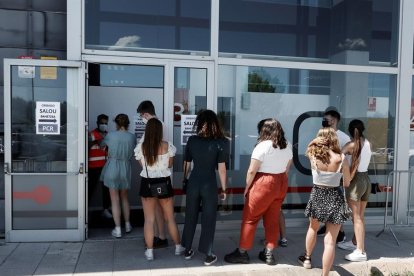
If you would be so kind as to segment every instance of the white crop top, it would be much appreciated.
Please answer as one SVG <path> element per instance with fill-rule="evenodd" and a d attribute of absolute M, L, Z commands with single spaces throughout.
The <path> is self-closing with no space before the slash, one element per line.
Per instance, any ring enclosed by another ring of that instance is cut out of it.
<path fill-rule="evenodd" d="M 313 165 L 312 166 L 312 171 L 313 183 L 316 185 L 324 186 L 329 187 L 339 187 L 342 176 L 341 170 L 343 161 L 345 157 L 345 155 L 341 153 L 341 158 L 342 160 L 340 165 L 339 166 L 337 171 L 335 172 L 322 171 L 317 168 L 316 163 L 315 161 Z"/>
<path fill-rule="evenodd" d="M 168 166 L 170 157 L 175 156 L 176 150 L 175 146 L 168 142 L 168 149 L 167 153 L 159 155 L 156 163 L 151 166 L 147 165 L 148 175 L 149 178 L 167 177 L 171 175 L 171 171 Z M 142 150 L 142 145 L 141 143 L 136 146 L 134 150 L 136 160 L 140 160 L 143 166 L 140 176 L 147 178 L 147 172 L 145 166 L 146 162 Z"/>
<path fill-rule="evenodd" d="M 368 140 L 366 138 L 363 146 L 361 150 L 360 161 L 357 171 L 360 172 L 367 172 L 371 157 L 372 153 L 371 150 L 371 146 Z"/>

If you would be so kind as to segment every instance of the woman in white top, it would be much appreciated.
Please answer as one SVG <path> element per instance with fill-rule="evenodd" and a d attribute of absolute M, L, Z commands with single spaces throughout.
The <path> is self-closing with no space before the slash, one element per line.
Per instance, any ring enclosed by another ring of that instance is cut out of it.
<path fill-rule="evenodd" d="M 353 252 L 345 256 L 345 259 L 352 261 L 367 261 L 367 255 L 364 247 L 365 231 L 365 224 L 364 215 L 371 191 L 371 183 L 368 174 L 368 168 L 371 157 L 371 146 L 368 140 L 364 137 L 363 132 L 365 129 L 363 122 L 357 119 L 351 121 L 349 125 L 348 130 L 352 138 L 352 140 L 344 146 L 342 152 L 352 156 L 351 167 L 351 182 L 349 187 L 346 191 L 346 196 L 349 204 L 352 210 L 352 215 L 354 227 L 354 235 L 353 239 L 338 246 L 342 249 L 354 251 Z"/>
<path fill-rule="evenodd" d="M 288 171 L 291 163 L 292 155 L 292 148 L 285 138 L 283 129 L 280 123 L 275 119 L 267 119 L 264 123 L 259 135 L 258 141 L 253 151 L 249 168 L 246 177 L 245 200 L 239 245 L 235 251 L 225 256 L 225 261 L 231 263 L 249 263 L 249 257 L 247 252 L 252 246 L 257 225 L 262 217 L 265 231 L 266 246 L 259 254 L 259 259 L 269 265 L 275 265 L 276 263 L 273 253 L 274 248 L 277 247 L 279 234 L 279 218 L 281 206 L 287 192 L 288 186 Z"/>
<path fill-rule="evenodd" d="M 162 140 L 163 134 L 163 129 L 162 124 L 157 118 L 151 118 L 146 125 L 145 137 L 142 143 L 138 144 L 134 151 L 136 159 L 139 161 L 143 169 L 140 174 L 142 178 L 140 190 L 140 194 L 142 201 L 145 221 L 144 226 L 144 236 L 147 247 L 145 254 L 147 260 L 153 260 L 153 247 L 154 233 L 155 211 L 157 200 L 159 201 L 170 235 L 176 246 L 175 251 L 175 255 L 181 255 L 185 250 L 181 245 L 178 229 L 174 218 L 173 191 L 170 178 L 171 174 L 171 168 L 173 164 L 173 158 L 176 152 L 176 148 L 168 142 Z M 153 184 L 160 180 L 167 182 L 168 195 L 158 196 L 156 199 L 151 192 L 149 178 Z"/>
<path fill-rule="evenodd" d="M 326 127 L 319 130 L 317 136 L 308 146 L 306 154 L 311 162 L 313 181 L 314 185 L 305 211 L 305 216 L 309 217 L 310 222 L 306 237 L 305 250 L 304 254 L 299 256 L 298 260 L 304 267 L 308 269 L 312 268 L 311 261 L 311 255 L 314 249 L 317 239 L 317 233 L 320 223 L 325 223 L 326 227 L 326 231 L 324 239 L 324 250 L 322 260 L 322 275 L 328 275 L 333 263 L 335 255 L 335 248 L 337 236 L 341 226 L 348 218 L 348 214 L 343 193 L 340 188 L 340 181 L 342 177 L 344 187 L 349 186 L 350 179 L 348 162 L 340 149 L 337 134 L 333 128 Z"/>

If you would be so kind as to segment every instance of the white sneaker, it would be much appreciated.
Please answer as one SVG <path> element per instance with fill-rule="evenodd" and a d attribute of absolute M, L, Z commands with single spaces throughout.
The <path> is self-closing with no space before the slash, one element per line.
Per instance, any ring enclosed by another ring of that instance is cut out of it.
<path fill-rule="evenodd" d="M 112 236 L 116 238 L 121 238 L 122 236 L 121 230 L 116 228 L 114 228 L 111 233 Z"/>
<path fill-rule="evenodd" d="M 177 256 L 181 255 L 185 252 L 185 248 L 180 244 L 181 245 L 176 245 L 175 251 L 175 255 Z"/>
<path fill-rule="evenodd" d="M 128 222 L 126 222 L 125 225 L 125 231 L 126 233 L 130 233 L 132 231 L 132 227 L 130 223 Z"/>
<path fill-rule="evenodd" d="M 153 253 L 153 249 L 146 249 L 145 252 L 145 256 L 148 261 L 150 261 L 154 259 Z"/>
<path fill-rule="evenodd" d="M 345 259 L 349 261 L 358 262 L 360 262 L 367 261 L 367 256 L 365 252 L 361 252 L 360 250 L 356 249 L 353 252 L 345 256 Z"/>
<path fill-rule="evenodd" d="M 352 240 L 350 241 L 339 243 L 337 244 L 338 248 L 339 248 L 344 250 L 353 251 L 357 248 L 356 245 L 353 244 Z"/>
<path fill-rule="evenodd" d="M 108 219 L 112 219 L 113 217 L 111 213 L 108 209 L 104 209 L 104 212 L 103 210 L 102 215 L 103 217 Z"/>

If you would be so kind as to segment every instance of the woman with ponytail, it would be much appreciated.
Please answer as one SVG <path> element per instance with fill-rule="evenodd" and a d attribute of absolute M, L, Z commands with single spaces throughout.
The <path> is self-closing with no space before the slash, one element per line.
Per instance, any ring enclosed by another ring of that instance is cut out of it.
<path fill-rule="evenodd" d="M 345 259 L 351 261 L 367 261 L 367 256 L 364 245 L 365 233 L 365 222 L 364 215 L 371 190 L 371 183 L 368 174 L 368 168 L 371 156 L 371 146 L 368 140 L 364 137 L 363 133 L 365 129 L 363 122 L 360 120 L 355 119 L 350 122 L 348 130 L 352 138 L 350 142 L 345 145 L 342 151 L 346 154 L 351 156 L 351 165 L 350 169 L 351 175 L 351 182 L 349 188 L 346 189 L 346 196 L 348 203 L 352 210 L 352 218 L 354 226 L 354 236 L 352 240 L 338 245 L 341 249 L 353 251 L 353 252 L 345 256 Z"/>

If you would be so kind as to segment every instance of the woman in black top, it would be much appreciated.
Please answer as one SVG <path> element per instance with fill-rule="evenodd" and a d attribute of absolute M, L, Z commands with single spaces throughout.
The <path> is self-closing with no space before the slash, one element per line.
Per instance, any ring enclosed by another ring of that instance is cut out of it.
<path fill-rule="evenodd" d="M 205 265 L 210 265 L 216 262 L 217 258 L 212 251 L 215 231 L 218 200 L 217 193 L 216 167 L 218 167 L 221 185 L 221 199 L 225 200 L 226 194 L 226 177 L 225 154 L 224 146 L 225 142 L 223 133 L 220 127 L 216 114 L 210 110 L 205 110 L 198 114 L 194 125 L 197 135 L 191 136 L 187 143 L 185 151 L 185 173 L 184 177 L 187 178 L 191 165 L 193 161 L 193 168 L 190 176 L 188 180 L 186 200 L 185 222 L 182 240 L 182 245 L 186 248 L 185 255 L 186 260 L 193 258 L 194 252 L 191 248 L 198 219 L 200 204 L 202 205 L 201 224 L 201 234 L 198 249 L 202 253 L 206 254 Z"/>

